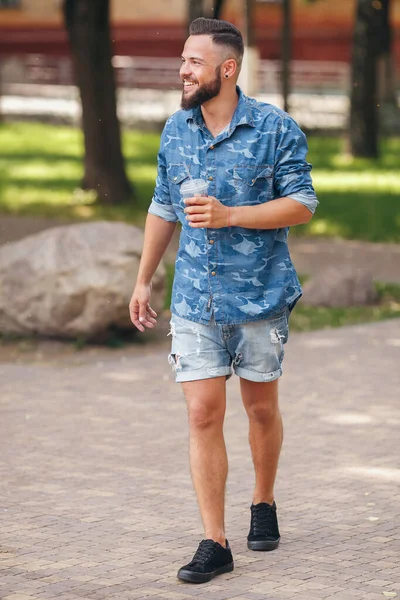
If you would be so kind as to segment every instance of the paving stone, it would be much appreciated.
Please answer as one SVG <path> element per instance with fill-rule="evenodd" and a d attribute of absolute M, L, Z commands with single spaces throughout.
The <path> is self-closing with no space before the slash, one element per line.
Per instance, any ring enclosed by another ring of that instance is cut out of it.
<path fill-rule="evenodd" d="M 276 490 L 282 541 L 278 550 L 270 553 L 251 553 L 246 545 L 253 480 L 245 414 L 241 404 L 237 379 L 228 381 L 228 403 L 225 429 L 230 468 L 227 490 L 227 533 L 235 557 L 235 570 L 202 586 L 189 586 L 177 581 L 176 572 L 191 557 L 203 535 L 187 462 L 187 419 L 180 388 L 172 381 L 166 360 L 166 348 L 141 355 L 127 347 L 123 360 L 106 354 L 99 362 L 75 365 L 66 359 L 50 365 L 0 363 L 0 436 L 2 440 L 0 514 L 1 541 L 0 548 L 0 599 L 7 600 L 126 600 L 201 598 L 205 600 L 293 600 L 366 600 L 383 597 L 383 591 L 400 592 L 400 542 L 397 527 L 400 510 L 393 488 L 400 480 L 397 455 L 400 408 L 398 403 L 400 348 L 400 320 L 292 336 L 286 350 L 285 371 L 280 387 L 285 436 Z"/>

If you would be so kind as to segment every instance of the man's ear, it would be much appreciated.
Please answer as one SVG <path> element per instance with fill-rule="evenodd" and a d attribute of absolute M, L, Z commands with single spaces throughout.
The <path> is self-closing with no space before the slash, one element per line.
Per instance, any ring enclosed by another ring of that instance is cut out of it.
<path fill-rule="evenodd" d="M 233 59 L 229 59 L 225 61 L 224 62 L 222 66 L 222 74 L 224 78 L 228 79 L 235 75 L 237 71 L 237 64 L 235 60 Z"/>

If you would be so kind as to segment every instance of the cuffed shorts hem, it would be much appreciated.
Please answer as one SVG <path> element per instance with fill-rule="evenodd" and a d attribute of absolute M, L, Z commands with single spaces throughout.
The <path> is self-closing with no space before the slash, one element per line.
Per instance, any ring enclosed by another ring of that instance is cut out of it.
<path fill-rule="evenodd" d="M 232 375 L 232 371 L 231 367 L 214 367 L 206 370 L 182 371 L 175 371 L 175 381 L 178 383 L 208 379 L 224 376 L 228 378 Z"/>
<path fill-rule="evenodd" d="M 239 367 L 234 367 L 236 375 L 244 379 L 254 382 L 270 382 L 275 380 L 279 378 L 282 374 L 282 368 L 275 371 L 266 373 L 259 373 L 255 371 L 249 370 Z"/>

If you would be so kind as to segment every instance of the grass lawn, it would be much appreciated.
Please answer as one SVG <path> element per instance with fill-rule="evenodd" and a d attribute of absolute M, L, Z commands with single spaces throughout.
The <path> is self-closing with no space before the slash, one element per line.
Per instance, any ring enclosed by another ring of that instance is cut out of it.
<path fill-rule="evenodd" d="M 9 123 L 0 125 L 0 213 L 19 214 L 78 219 L 98 219 L 121 220 L 141 224 L 143 223 L 154 186 L 159 136 L 153 133 L 128 132 L 124 137 L 124 151 L 128 175 L 136 190 L 136 198 L 131 205 L 120 207 L 103 207 L 97 204 L 93 193 L 80 191 L 79 186 L 83 173 L 82 157 L 83 153 L 83 137 L 80 130 L 69 127 L 54 126 L 38 123 Z"/>
<path fill-rule="evenodd" d="M 121 220 L 142 225 L 152 196 L 156 172 L 156 161 L 160 135 L 155 133 L 127 131 L 123 137 L 123 148 L 129 177 L 136 191 L 136 198 L 130 205 L 119 207 L 103 207 L 97 204 L 93 193 L 84 193 L 78 189 L 82 174 L 83 139 L 80 130 L 37 123 L 0 123 L 0 213 L 21 214 L 77 219 L 98 219 Z M 377 161 L 351 158 L 342 153 L 343 140 L 336 138 L 323 138 L 309 136 L 309 161 L 314 165 L 313 178 L 320 204 L 310 224 L 293 228 L 290 235 L 329 236 L 378 242 L 400 242 L 400 138 L 384 140 L 381 145 L 381 158 Z M 400 317 L 400 286 L 381 286 L 379 290 L 380 300 L 376 306 L 341 309 L 312 308 L 298 304 L 291 318 L 291 330 L 300 331 L 378 320 L 391 317 Z M 173 276 L 173 266 L 168 268 L 169 287 Z"/>
<path fill-rule="evenodd" d="M 367 159 L 354 159 L 343 154 L 344 140 L 337 138 L 328 138 L 309 137 L 309 160 L 313 165 L 313 180 L 320 204 L 314 217 L 308 225 L 292 228 L 291 235 L 313 235 L 333 236 L 347 239 L 377 242 L 400 242 L 400 138 L 384 139 L 381 144 L 381 157 L 377 162 Z"/>
<path fill-rule="evenodd" d="M 159 134 L 127 131 L 122 138 L 128 174 L 136 190 L 136 198 L 130 206 L 116 207 L 102 207 L 97 204 L 92 193 L 83 193 L 78 190 L 82 172 L 83 141 L 80 130 L 37 123 L 9 123 L 0 125 L 0 212 L 19 214 L 32 214 L 70 218 L 95 219 L 101 218 L 121 220 L 142 224 L 152 195 L 156 173 L 156 159 L 159 142 Z M 380 161 L 352 159 L 342 154 L 343 140 L 336 138 L 322 138 L 309 136 L 309 160 L 314 166 L 313 179 L 320 202 L 316 215 L 308 225 L 292 228 L 292 235 L 336 236 L 348 239 L 389 242 L 400 242 L 400 139 L 383 140 Z"/>
<path fill-rule="evenodd" d="M 388 284 L 376 284 L 378 291 L 378 301 L 375 305 L 369 306 L 358 306 L 342 308 L 333 308 L 313 307 L 305 305 L 300 301 L 294 310 L 290 318 L 290 330 L 300 332 L 328 328 L 333 328 L 348 325 L 353 325 L 383 320 L 391 318 L 400 318 L 400 285 Z"/>

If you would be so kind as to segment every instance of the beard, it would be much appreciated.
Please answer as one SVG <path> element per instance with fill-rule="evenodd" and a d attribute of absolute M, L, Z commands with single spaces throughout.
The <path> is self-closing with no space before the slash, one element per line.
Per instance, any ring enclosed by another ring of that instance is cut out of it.
<path fill-rule="evenodd" d="M 220 64 L 215 71 L 215 78 L 210 82 L 198 87 L 197 91 L 191 94 L 187 98 L 185 95 L 185 91 L 182 92 L 181 105 L 182 110 L 189 110 L 197 107 L 217 96 L 219 94 L 221 87 L 222 79 L 220 71 Z"/>

